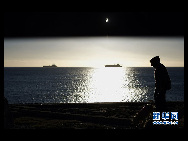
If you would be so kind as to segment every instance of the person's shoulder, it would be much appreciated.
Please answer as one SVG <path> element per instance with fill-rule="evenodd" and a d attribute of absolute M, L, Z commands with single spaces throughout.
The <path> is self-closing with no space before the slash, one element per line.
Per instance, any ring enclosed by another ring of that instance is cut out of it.
<path fill-rule="evenodd" d="M 168 74 L 167 69 L 163 64 L 162 64 L 160 64 L 160 70 L 161 72 L 166 74 L 167 72 Z"/>
<path fill-rule="evenodd" d="M 166 67 L 162 64 L 160 62 L 160 68 L 166 69 Z"/>

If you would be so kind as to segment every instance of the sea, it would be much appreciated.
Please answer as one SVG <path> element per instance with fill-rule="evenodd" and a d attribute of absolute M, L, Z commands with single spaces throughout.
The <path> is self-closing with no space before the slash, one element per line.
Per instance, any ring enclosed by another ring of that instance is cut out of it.
<path fill-rule="evenodd" d="M 154 74 L 154 67 L 107 67 L 101 68 L 79 67 L 60 67 L 54 68 L 32 67 L 4 67 L 4 95 L 7 99 L 10 104 L 15 104 L 38 103 L 42 104 L 47 103 L 87 103 L 110 102 L 143 102 L 154 101 L 154 89 L 155 85 Z M 184 101 L 184 67 L 167 67 L 168 72 L 171 79 L 172 88 L 166 92 L 166 101 Z"/>

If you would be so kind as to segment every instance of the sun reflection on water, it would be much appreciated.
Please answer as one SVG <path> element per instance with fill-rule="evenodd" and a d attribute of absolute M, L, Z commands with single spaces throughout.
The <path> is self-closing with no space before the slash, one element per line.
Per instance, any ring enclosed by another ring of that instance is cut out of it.
<path fill-rule="evenodd" d="M 59 103 L 83 103 L 106 102 L 138 102 L 147 101 L 149 88 L 145 85 L 143 85 L 143 81 L 141 77 L 139 76 L 139 72 L 134 69 L 130 68 L 118 67 L 106 67 L 102 68 L 83 68 L 77 69 L 72 72 L 70 72 L 71 75 L 67 78 L 62 77 L 65 82 L 60 82 L 59 87 L 56 88 L 58 88 L 53 96 L 55 102 Z M 47 99 L 49 98 L 44 98 Z"/>
<path fill-rule="evenodd" d="M 147 89 L 141 89 L 139 80 L 136 79 L 134 74 L 130 73 L 130 70 L 126 68 L 115 68 L 111 67 L 113 68 L 104 68 L 96 69 L 92 72 L 90 80 L 88 83 L 88 93 L 87 100 L 86 100 L 88 103 L 93 102 L 114 102 L 141 101 L 141 98 L 147 93 Z"/>

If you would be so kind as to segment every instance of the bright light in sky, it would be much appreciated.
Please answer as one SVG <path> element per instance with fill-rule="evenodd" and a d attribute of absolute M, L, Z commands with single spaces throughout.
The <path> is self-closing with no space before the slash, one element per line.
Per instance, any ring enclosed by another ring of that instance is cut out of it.
<path fill-rule="evenodd" d="M 44 65 L 50 65 L 55 64 L 59 67 L 104 67 L 105 64 L 119 64 L 125 67 L 150 67 L 150 59 L 155 56 L 160 56 L 161 61 L 165 66 L 170 67 L 184 67 L 184 37 L 178 37 L 180 38 L 172 37 L 135 37 L 69 37 L 64 37 L 60 38 L 4 38 L 4 67 L 41 67 Z"/>
<path fill-rule="evenodd" d="M 110 19 L 106 18 L 106 22 L 109 22 L 109 20 Z"/>

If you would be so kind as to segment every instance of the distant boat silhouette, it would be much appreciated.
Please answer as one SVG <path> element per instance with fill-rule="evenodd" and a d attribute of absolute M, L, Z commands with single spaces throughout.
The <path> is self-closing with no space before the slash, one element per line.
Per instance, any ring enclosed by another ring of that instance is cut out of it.
<path fill-rule="evenodd" d="M 50 65 L 52 66 L 48 65 L 50 66 L 42 66 L 45 67 L 50 67 L 51 68 L 58 67 L 54 64 Z"/>
<path fill-rule="evenodd" d="M 105 67 L 123 67 L 121 65 L 117 64 L 115 65 L 105 65 Z"/>

